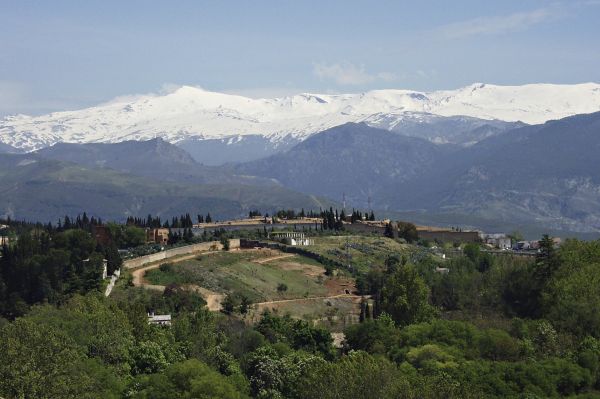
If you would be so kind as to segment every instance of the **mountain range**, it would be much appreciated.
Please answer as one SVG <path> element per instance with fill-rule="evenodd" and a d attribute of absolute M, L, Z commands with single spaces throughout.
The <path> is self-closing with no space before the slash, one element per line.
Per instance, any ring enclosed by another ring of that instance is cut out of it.
<path fill-rule="evenodd" d="M 19 115 L 9 116 L 0 121 L 0 142 L 28 151 L 40 149 L 61 142 L 81 143 L 100 142 L 119 142 L 129 140 L 145 140 L 160 137 L 173 144 L 188 140 L 225 139 L 228 144 L 234 143 L 244 136 L 262 136 L 275 148 L 283 141 L 282 149 L 286 149 L 286 142 L 303 140 L 315 133 L 349 122 L 365 122 L 380 128 L 399 131 L 407 129 L 426 138 L 445 142 L 472 143 L 480 138 L 462 138 L 454 132 L 450 134 L 434 134 L 413 129 L 418 124 L 430 124 L 433 117 L 439 124 L 446 117 L 468 117 L 485 121 L 519 122 L 534 124 L 577 114 L 600 111 L 600 85 L 593 83 L 570 85 L 535 84 L 519 86 L 501 86 L 478 83 L 455 90 L 424 92 L 405 90 L 378 90 L 356 94 L 304 94 L 272 99 L 256 99 L 208 91 L 186 85 L 166 95 L 147 95 L 118 98 L 108 103 L 81 110 L 60 112 L 34 117 Z M 483 133 L 483 137 L 490 135 L 489 131 Z M 491 122 L 490 127 L 498 128 Z M 479 121 L 476 125 L 486 124 Z"/>
<path fill-rule="evenodd" d="M 436 145 L 426 140 L 398 135 L 388 131 L 373 128 L 365 124 L 347 124 L 327 130 L 306 140 L 287 152 L 237 166 L 237 172 L 272 178 L 292 189 L 322 195 L 341 200 L 342 194 L 355 207 L 366 207 L 370 204 L 379 210 L 429 213 L 453 215 L 453 223 L 473 217 L 495 221 L 500 225 L 535 225 L 558 231 L 600 232 L 600 112 L 592 114 L 579 115 L 543 124 L 522 127 L 485 139 L 473 146 Z"/>
<path fill-rule="evenodd" d="M 275 184 L 271 180 L 250 176 L 236 175 L 226 168 L 221 168 L 202 165 L 193 159 L 186 151 L 159 138 L 143 141 L 126 141 L 118 143 L 87 143 L 83 144 L 69 143 L 58 143 L 52 146 L 33 152 L 43 158 L 75 163 L 90 168 L 106 168 L 137 176 L 146 177 L 158 180 L 171 181 L 192 184 L 218 184 L 271 185 Z"/>
<path fill-rule="evenodd" d="M 416 222 L 479 227 L 501 230 L 524 227 L 529 230 L 600 234 L 600 172 L 600 84 L 554 85 L 499 86 L 476 84 L 458 90 L 424 93 L 402 90 L 383 90 L 354 95 L 301 95 L 269 100 L 257 100 L 185 87 L 165 95 L 128 98 L 84 110 L 63 112 L 37 117 L 13 116 L 0 121 L 0 183 L 0 214 L 43 220 L 85 210 L 114 219 L 149 213 L 162 215 L 209 210 L 223 217 L 243 216 L 249 209 L 271 210 L 286 207 L 313 209 L 345 201 L 348 207 L 374 208 L 382 215 L 405 217 Z"/>
<path fill-rule="evenodd" d="M 233 218 L 247 215 L 249 210 L 260 209 L 271 211 L 286 208 L 298 208 L 315 209 L 331 206 L 333 202 L 310 195 L 301 194 L 277 185 L 261 186 L 236 183 L 191 184 L 142 177 L 108 168 L 92 168 L 69 162 L 47 159 L 35 154 L 0 154 L 0 217 L 38 221 L 56 221 L 66 215 L 75 215 L 85 212 L 110 220 L 123 220 L 128 216 L 142 216 L 150 214 L 166 217 L 187 213 L 196 214 L 210 212 L 215 219 Z"/>

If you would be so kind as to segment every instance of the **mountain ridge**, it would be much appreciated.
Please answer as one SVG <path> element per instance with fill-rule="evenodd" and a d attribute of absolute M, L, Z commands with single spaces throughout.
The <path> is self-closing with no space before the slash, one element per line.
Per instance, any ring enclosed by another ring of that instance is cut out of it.
<path fill-rule="evenodd" d="M 449 117 L 464 116 L 487 120 L 498 120 L 513 122 L 537 123 L 572 115 L 600 111 L 600 83 L 585 83 L 573 85 L 534 84 L 519 86 L 504 86 L 484 84 L 475 84 L 454 90 L 423 92 L 397 89 L 377 90 L 355 94 L 313 94 L 307 93 L 272 99 L 257 99 L 208 91 L 188 86 L 184 86 L 166 95 L 151 95 L 121 98 L 97 106 L 75 111 L 63 111 L 35 117 L 21 115 L 6 117 L 0 121 L 0 142 L 28 151 L 40 149 L 61 141 L 78 143 L 93 142 L 116 142 L 128 140 L 144 140 L 161 136 L 173 144 L 190 138 L 215 139 L 248 135 L 261 135 L 275 143 L 289 137 L 302 140 L 320 131 L 349 122 L 366 122 L 375 117 L 379 119 L 378 127 L 390 130 L 406 117 L 425 118 L 429 115 Z"/>
<path fill-rule="evenodd" d="M 578 115 L 538 125 L 524 126 L 483 140 L 472 146 L 435 145 L 423 139 L 400 136 L 362 124 L 347 124 L 333 128 L 311 137 L 290 150 L 261 160 L 238 165 L 238 171 L 276 179 L 285 186 L 299 191 L 316 193 L 339 199 L 344 194 L 351 207 L 364 208 L 369 204 L 376 209 L 392 212 L 422 212 L 482 218 L 516 224 L 545 226 L 549 229 L 589 233 L 600 233 L 600 156 L 600 112 Z M 453 223 L 460 224 L 460 217 L 455 217 Z"/>
<path fill-rule="evenodd" d="M 37 221 L 56 221 L 66 215 L 75 215 L 86 211 L 107 220 L 123 221 L 129 216 L 144 217 L 149 214 L 169 217 L 188 212 L 192 214 L 210 212 L 216 219 L 245 217 L 251 209 L 261 209 L 270 212 L 287 207 L 313 209 L 335 205 L 332 201 L 292 191 L 280 186 L 257 186 L 242 184 L 188 184 L 137 176 L 106 168 L 90 168 L 74 163 L 44 158 L 36 154 L 0 154 L 0 218 L 10 217 L 14 219 Z"/>

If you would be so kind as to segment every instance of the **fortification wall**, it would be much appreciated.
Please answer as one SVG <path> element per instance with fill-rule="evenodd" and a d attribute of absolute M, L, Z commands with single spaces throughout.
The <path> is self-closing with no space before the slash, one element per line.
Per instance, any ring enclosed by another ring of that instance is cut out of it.
<path fill-rule="evenodd" d="M 147 264 L 164 260 L 177 256 L 212 250 L 220 250 L 224 248 L 219 241 L 212 241 L 203 243 L 196 244 L 170 249 L 164 251 L 127 260 L 123 262 L 123 268 L 128 269 L 135 268 L 143 266 Z M 236 249 L 240 247 L 240 239 L 230 239 L 230 249 Z"/>

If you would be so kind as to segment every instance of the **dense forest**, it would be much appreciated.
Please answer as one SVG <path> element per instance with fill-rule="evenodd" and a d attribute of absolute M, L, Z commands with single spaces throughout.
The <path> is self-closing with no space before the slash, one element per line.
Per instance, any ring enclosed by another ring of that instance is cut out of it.
<path fill-rule="evenodd" d="M 266 312 L 254 326 L 244 322 L 241 309 L 229 309 L 228 314 L 208 312 L 200 295 L 173 284 L 160 293 L 127 286 L 108 299 L 101 294 L 100 262 L 107 258 L 112 270 L 121 263 L 116 248 L 126 240 L 128 226 L 118 227 L 109 246 L 101 246 L 88 231 L 88 225 L 76 221 L 67 227 L 35 226 L 24 227 L 16 244 L 4 247 L 0 267 L 0 304 L 3 317 L 0 322 L 0 397 L 43 398 L 472 398 L 491 397 L 538 398 L 568 396 L 585 398 L 598 397 L 600 386 L 600 242 L 565 241 L 558 249 L 547 236 L 541 242 L 541 249 L 535 258 L 490 254 L 469 243 L 442 265 L 451 272 L 440 272 L 440 259 L 408 252 L 389 256 L 385 262 L 355 276 L 360 293 L 372 299 L 363 303 L 360 322 L 347 328 L 343 348 L 335 348 L 329 331 L 308 322 Z M 172 327 L 147 324 L 147 311 L 173 315 Z"/>

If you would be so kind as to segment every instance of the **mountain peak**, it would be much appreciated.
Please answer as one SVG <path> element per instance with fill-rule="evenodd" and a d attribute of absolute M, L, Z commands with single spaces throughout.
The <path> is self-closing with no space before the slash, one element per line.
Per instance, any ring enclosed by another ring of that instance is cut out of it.
<path fill-rule="evenodd" d="M 254 99 L 241 96 L 216 92 L 189 85 L 182 86 L 166 95 L 140 96 L 76 111 L 68 111 L 33 117 L 4 118 L 0 123 L 0 142 L 28 151 L 46 147 L 60 141 L 77 143 L 96 142 L 118 142 L 128 140 L 145 140 L 158 136 L 173 144 L 194 137 L 201 139 L 221 139 L 234 136 L 259 135 L 274 141 L 287 137 L 301 140 L 313 134 L 344 123 L 378 120 L 377 127 L 393 130 L 407 115 L 434 115 L 446 117 L 464 116 L 488 120 L 521 121 L 528 123 L 539 123 L 578 114 L 600 111 L 600 85 L 596 83 L 569 85 L 535 84 L 519 86 L 505 86 L 477 83 L 459 89 L 427 92 L 397 89 L 377 90 L 356 94 L 323 94 L 307 93 L 272 99 Z"/>

